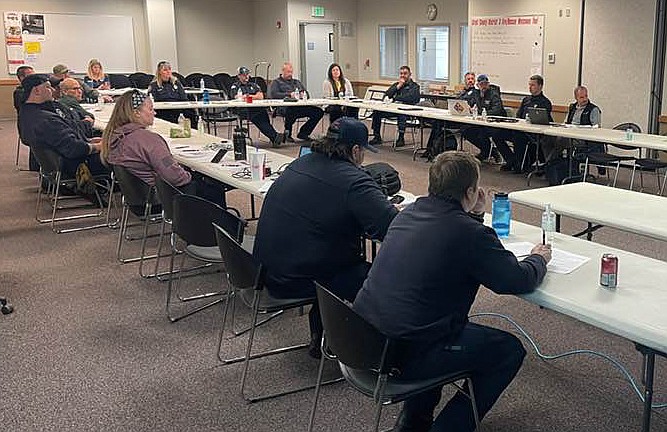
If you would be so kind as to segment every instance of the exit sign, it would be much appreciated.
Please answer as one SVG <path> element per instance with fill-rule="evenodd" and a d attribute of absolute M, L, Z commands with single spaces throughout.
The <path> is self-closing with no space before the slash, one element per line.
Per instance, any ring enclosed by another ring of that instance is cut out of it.
<path fill-rule="evenodd" d="M 321 18 L 325 17 L 325 8 L 322 6 L 312 6 L 311 9 L 311 17 L 321 17 Z"/>

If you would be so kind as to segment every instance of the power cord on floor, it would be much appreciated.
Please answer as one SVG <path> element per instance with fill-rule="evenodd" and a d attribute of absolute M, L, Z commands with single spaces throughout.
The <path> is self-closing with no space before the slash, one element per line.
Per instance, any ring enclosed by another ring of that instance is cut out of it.
<path fill-rule="evenodd" d="M 636 383 L 635 380 L 625 367 L 617 360 L 605 354 L 596 351 L 584 349 L 575 350 L 553 355 L 547 355 L 542 353 L 536 343 L 520 325 L 511 318 L 505 315 L 497 313 L 477 313 L 469 316 L 469 318 L 482 317 L 492 317 L 501 318 L 507 321 L 518 330 L 518 331 L 528 342 L 532 347 L 538 357 L 544 360 L 553 360 L 577 354 L 587 354 L 592 356 L 599 357 L 610 362 L 622 373 L 633 389 L 641 401 L 646 402 L 643 393 Z M 660 404 L 652 404 L 652 409 L 660 409 L 667 408 L 667 402 Z"/>

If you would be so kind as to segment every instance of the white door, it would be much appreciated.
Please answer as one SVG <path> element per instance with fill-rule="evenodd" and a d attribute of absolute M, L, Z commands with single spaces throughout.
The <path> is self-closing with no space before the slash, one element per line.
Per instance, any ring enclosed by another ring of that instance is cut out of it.
<path fill-rule="evenodd" d="M 307 23 L 303 23 L 303 38 L 302 51 L 303 67 L 301 72 L 303 81 L 311 97 L 317 98 L 322 97 L 322 83 L 326 78 L 329 65 L 334 62 L 335 52 L 334 28 L 333 24 Z"/>

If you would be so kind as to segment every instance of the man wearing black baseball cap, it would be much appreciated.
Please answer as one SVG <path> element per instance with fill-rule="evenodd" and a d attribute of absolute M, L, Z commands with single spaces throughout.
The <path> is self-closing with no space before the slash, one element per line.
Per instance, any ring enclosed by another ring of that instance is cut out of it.
<path fill-rule="evenodd" d="M 368 143 L 368 130 L 362 122 L 345 116 L 331 125 L 326 136 L 312 143 L 312 152 L 293 161 L 270 188 L 263 203 L 254 244 L 254 255 L 267 271 L 266 284 L 270 295 L 281 298 L 301 298 L 315 295 L 314 280 L 320 283 L 341 297 L 352 301 L 363 282 L 371 265 L 362 258 L 361 237 L 366 236 L 381 241 L 397 211 L 374 180 L 361 167 L 366 150 L 378 151 Z M 322 330 L 319 312 L 315 303 L 310 313 L 311 345 L 309 350 L 312 356 L 318 357 Z"/>
<path fill-rule="evenodd" d="M 19 131 L 22 140 L 32 148 L 48 148 L 63 157 L 63 174 L 74 178 L 81 163 L 94 175 L 108 173 L 108 169 L 101 164 L 98 153 L 100 147 L 99 138 L 89 141 L 82 130 L 71 116 L 66 108 L 53 100 L 53 89 L 51 81 L 47 75 L 39 74 L 33 74 L 26 77 L 22 83 L 25 93 L 26 99 L 20 110 Z M 90 185 L 81 184 L 80 187 L 90 193 Z"/>
<path fill-rule="evenodd" d="M 237 110 L 239 117 L 248 120 L 256 126 L 260 131 L 264 135 L 269 139 L 273 147 L 277 147 L 284 141 L 284 134 L 278 133 L 272 125 L 269 118 L 266 108 L 258 107 L 260 108 L 246 108 Z M 259 100 L 264 99 L 264 94 L 258 84 L 250 81 L 250 71 L 245 65 L 238 68 L 237 80 L 230 86 L 230 97 L 238 98 L 240 97 L 247 98 L 248 96 L 253 100 Z"/>

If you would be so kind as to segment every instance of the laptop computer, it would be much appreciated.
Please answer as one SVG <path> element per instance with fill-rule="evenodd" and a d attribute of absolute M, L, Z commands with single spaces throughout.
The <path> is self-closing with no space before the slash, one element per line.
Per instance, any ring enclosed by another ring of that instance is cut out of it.
<path fill-rule="evenodd" d="M 299 157 L 305 156 L 306 155 L 312 153 L 311 147 L 309 146 L 300 146 L 299 153 Z"/>
<path fill-rule="evenodd" d="M 544 108 L 531 107 L 527 107 L 526 110 L 528 116 L 529 116 L 531 124 L 543 125 L 547 125 L 550 123 L 549 119 L 549 115 L 546 109 Z"/>
<path fill-rule="evenodd" d="M 470 115 L 471 109 L 467 101 L 462 99 L 448 99 L 448 109 L 451 115 L 456 115 L 465 116 Z"/>

